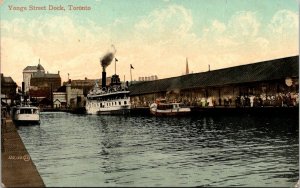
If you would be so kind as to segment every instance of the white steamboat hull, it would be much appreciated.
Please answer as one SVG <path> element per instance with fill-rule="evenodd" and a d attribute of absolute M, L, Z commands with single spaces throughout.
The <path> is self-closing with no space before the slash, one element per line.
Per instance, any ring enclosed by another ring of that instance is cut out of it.
<path fill-rule="evenodd" d="M 16 121 L 26 121 L 24 122 L 32 121 L 32 122 L 36 121 L 36 122 L 40 121 L 39 114 L 15 114 L 14 119 Z"/>
<path fill-rule="evenodd" d="M 150 107 L 150 113 L 156 116 L 177 116 L 186 115 L 190 113 L 191 111 L 191 109 L 187 107 L 179 107 L 179 103 L 169 104 L 167 105 L 167 109 L 165 106 L 165 109 L 159 109 L 157 104 L 153 103 Z"/>
<path fill-rule="evenodd" d="M 24 105 L 26 106 L 17 106 L 12 108 L 12 117 L 14 122 L 20 124 L 39 124 L 40 122 L 39 108 L 35 107 L 28 105 Z"/>
<path fill-rule="evenodd" d="M 99 115 L 114 114 L 121 114 L 119 115 L 128 114 L 130 111 L 130 99 L 123 99 L 125 100 L 106 101 L 102 101 L 100 102 L 96 100 L 87 100 L 86 107 L 86 113 L 89 114 Z M 126 104 L 124 104 L 124 101 L 126 101 Z"/>

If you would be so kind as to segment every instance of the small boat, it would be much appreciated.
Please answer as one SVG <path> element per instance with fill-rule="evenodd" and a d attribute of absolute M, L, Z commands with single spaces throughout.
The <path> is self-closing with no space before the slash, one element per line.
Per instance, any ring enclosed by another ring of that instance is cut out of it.
<path fill-rule="evenodd" d="M 20 105 L 12 107 L 12 118 L 15 123 L 20 124 L 40 124 L 40 111 L 38 107 L 29 105 Z"/>
<path fill-rule="evenodd" d="M 169 103 L 162 101 L 157 101 L 159 102 L 152 103 L 150 106 L 150 110 L 151 114 L 155 115 L 156 116 L 175 116 L 186 115 L 190 113 L 191 111 L 192 110 L 188 107 L 184 107 L 184 104 L 182 103 L 175 102 Z"/>

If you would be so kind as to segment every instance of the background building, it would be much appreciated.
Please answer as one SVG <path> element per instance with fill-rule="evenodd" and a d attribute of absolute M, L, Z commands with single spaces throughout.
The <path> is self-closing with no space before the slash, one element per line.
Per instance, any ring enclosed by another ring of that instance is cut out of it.
<path fill-rule="evenodd" d="M 59 74 L 59 70 L 57 74 L 46 73 L 42 71 L 38 70 L 38 72 L 34 73 L 33 74 L 30 80 L 30 84 L 29 95 L 32 97 L 40 99 L 45 98 L 52 100 L 52 95 L 53 91 L 56 91 L 61 85 L 61 78 Z"/>
<path fill-rule="evenodd" d="M 95 86 L 95 83 L 97 83 L 99 87 L 100 85 L 101 87 L 102 79 L 90 79 L 86 78 L 83 80 L 69 80 L 69 82 L 63 82 L 64 87 L 65 86 L 70 82 L 72 90 L 73 89 L 82 89 L 83 91 L 83 95 L 86 96 L 87 96 L 88 92 Z M 111 77 L 107 77 L 106 80 L 106 85 L 109 85 L 111 82 Z"/>
<path fill-rule="evenodd" d="M 82 106 L 84 106 L 84 100 L 83 89 L 73 88 L 71 87 L 71 83 L 69 82 L 62 86 L 55 92 L 53 92 L 53 107 L 56 108 L 72 108 Z"/>
<path fill-rule="evenodd" d="M 137 81 L 149 81 L 158 80 L 158 79 L 157 75 L 153 75 L 149 76 L 139 77 L 139 80 Z"/>
<path fill-rule="evenodd" d="M 6 103 L 7 104 L 11 104 L 14 98 L 15 100 L 16 94 L 17 84 L 15 83 L 11 77 L 5 77 L 1 72 L 1 101 Z"/>
<path fill-rule="evenodd" d="M 28 94 L 30 87 L 30 80 L 33 74 L 39 71 L 45 73 L 45 70 L 41 64 L 40 63 L 36 66 L 27 66 L 23 71 L 23 77 L 24 87 L 25 85 L 24 90 L 24 91 L 27 95 Z"/>

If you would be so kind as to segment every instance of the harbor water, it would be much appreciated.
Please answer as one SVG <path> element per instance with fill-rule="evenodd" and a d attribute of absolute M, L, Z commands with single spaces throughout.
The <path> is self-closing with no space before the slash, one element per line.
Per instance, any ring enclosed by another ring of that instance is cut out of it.
<path fill-rule="evenodd" d="M 233 116 L 219 116 L 175 117 L 166 118 L 150 117 L 101 116 L 91 115 L 78 115 L 61 112 L 43 112 L 41 116 L 41 124 L 36 126 L 18 126 L 18 131 L 46 186 L 67 186 L 71 187 L 94 186 L 262 186 L 273 186 L 289 187 L 294 186 L 299 176 L 299 165 L 298 118 L 285 116 L 281 117 Z"/>

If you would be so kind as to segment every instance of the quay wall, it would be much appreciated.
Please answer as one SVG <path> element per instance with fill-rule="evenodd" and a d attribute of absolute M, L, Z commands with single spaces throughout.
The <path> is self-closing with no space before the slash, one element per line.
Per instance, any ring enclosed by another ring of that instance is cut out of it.
<path fill-rule="evenodd" d="M 270 118 L 277 117 L 289 117 L 294 118 L 299 116 L 299 107 L 224 107 L 220 106 L 216 107 L 208 107 L 190 106 L 191 110 L 191 113 L 187 116 L 195 117 L 195 116 L 199 117 L 204 116 L 244 116 L 244 115 L 249 116 L 247 115 L 258 117 L 272 117 Z M 152 116 L 150 112 L 150 108 L 148 107 L 137 107 L 131 109 L 130 114 L 132 116 Z"/>
<path fill-rule="evenodd" d="M 1 159 L 2 182 L 2 186 L 7 187 L 46 187 L 42 179 L 25 146 L 22 140 L 17 131 L 17 129 L 10 117 L 5 117 L 7 118 L 2 117 L 1 122 Z"/>

